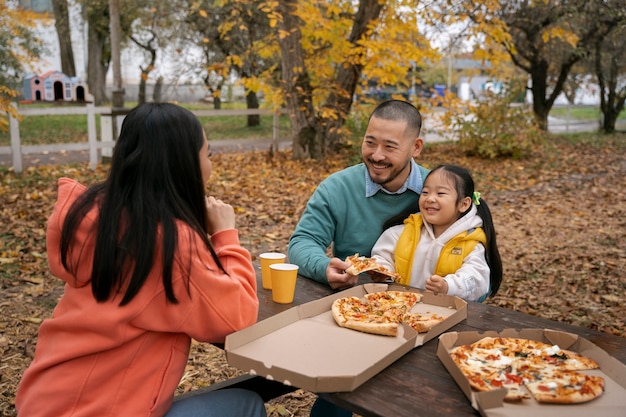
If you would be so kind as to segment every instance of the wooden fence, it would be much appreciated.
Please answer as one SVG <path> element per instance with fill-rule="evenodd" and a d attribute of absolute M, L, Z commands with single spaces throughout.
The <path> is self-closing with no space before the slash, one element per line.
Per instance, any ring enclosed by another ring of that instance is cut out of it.
<path fill-rule="evenodd" d="M 38 145 L 22 145 L 20 135 L 19 120 L 10 116 L 10 146 L 0 146 L 0 155 L 12 155 L 13 170 L 18 173 L 23 171 L 23 154 L 84 150 L 89 150 L 89 168 L 95 170 L 98 165 L 98 149 L 105 156 L 110 156 L 123 119 L 130 109 L 114 111 L 111 107 L 95 106 L 92 102 L 80 107 L 42 108 L 20 109 L 19 114 L 23 116 L 64 115 L 85 115 L 88 129 L 88 142 Z M 279 118 L 280 112 L 264 109 L 243 109 L 229 110 L 191 110 L 197 117 L 231 116 L 264 115 L 273 115 L 272 142 L 278 145 L 279 135 Z M 96 124 L 96 115 L 101 115 L 100 141 L 98 138 Z M 113 135 L 114 126 L 117 126 L 117 135 Z M 12 104 L 17 110 L 17 104 Z M 112 123 L 115 116 L 116 123 Z"/>

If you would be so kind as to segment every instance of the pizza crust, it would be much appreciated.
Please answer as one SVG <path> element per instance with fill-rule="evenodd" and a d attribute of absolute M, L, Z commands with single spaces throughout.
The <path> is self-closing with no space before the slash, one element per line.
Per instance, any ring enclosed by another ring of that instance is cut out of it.
<path fill-rule="evenodd" d="M 380 335 L 387 336 L 397 336 L 399 327 L 398 323 L 371 323 L 353 320 L 347 320 L 343 323 L 342 327 L 367 333 Z"/>

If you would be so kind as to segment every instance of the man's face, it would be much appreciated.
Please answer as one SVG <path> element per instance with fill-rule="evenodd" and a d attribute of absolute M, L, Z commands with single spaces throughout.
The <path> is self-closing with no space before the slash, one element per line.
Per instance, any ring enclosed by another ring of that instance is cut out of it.
<path fill-rule="evenodd" d="M 410 173 L 410 159 L 419 156 L 424 142 L 418 136 L 407 134 L 406 129 L 407 125 L 405 121 L 397 120 L 388 120 L 371 117 L 362 144 L 362 158 L 373 181 L 391 192 L 397 191 L 404 183 Z"/>

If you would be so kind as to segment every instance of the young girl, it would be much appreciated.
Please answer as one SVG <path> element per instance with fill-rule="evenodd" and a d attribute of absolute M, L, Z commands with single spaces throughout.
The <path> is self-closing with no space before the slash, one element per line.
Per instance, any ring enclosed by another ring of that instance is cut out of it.
<path fill-rule="evenodd" d="M 420 213 L 410 215 L 402 225 L 395 225 L 384 231 L 373 248 L 372 255 L 378 262 L 392 271 L 398 272 L 402 278 L 401 283 L 434 292 L 456 296 L 473 301 L 481 301 L 496 294 L 502 279 L 502 266 L 490 211 L 486 203 L 474 189 L 474 181 L 466 168 L 450 165 L 442 165 L 431 171 L 426 178 L 419 200 Z"/>
<path fill-rule="evenodd" d="M 175 416 L 192 415 L 215 416 L 266 416 L 263 401 L 256 393 L 243 390 L 217 391 L 173 403 L 174 393 L 187 364 L 191 338 L 205 342 L 224 342 L 226 335 L 256 322 L 258 306 L 255 273 L 249 252 L 240 246 L 233 208 L 217 199 L 205 196 L 205 184 L 213 170 L 202 125 L 192 113 L 176 105 L 151 103 L 138 106 L 126 116 L 113 153 L 110 172 L 106 181 L 88 188 L 66 177 L 59 180 L 58 200 L 47 225 L 47 251 L 50 271 L 65 282 L 65 290 L 51 318 L 44 321 L 40 328 L 34 360 L 24 374 L 17 392 L 16 407 L 20 416 Z"/>

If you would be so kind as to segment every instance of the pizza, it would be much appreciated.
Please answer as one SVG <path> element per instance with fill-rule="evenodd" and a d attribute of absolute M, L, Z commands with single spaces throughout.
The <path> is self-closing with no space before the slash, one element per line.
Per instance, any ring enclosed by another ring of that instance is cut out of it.
<path fill-rule="evenodd" d="M 604 388 L 604 378 L 597 376 L 588 375 L 579 371 L 595 369 L 599 366 L 597 362 L 576 352 L 562 349 L 555 345 L 521 338 L 505 337 L 485 337 L 473 343 L 454 347 L 450 352 L 452 359 L 469 381 L 471 387 L 478 392 L 489 391 L 504 388 L 508 390 L 503 400 L 510 402 L 516 402 L 532 398 L 541 403 L 551 403 L 572 404 L 590 401 L 603 394 Z"/>
<path fill-rule="evenodd" d="M 377 263 L 375 258 L 369 258 L 364 256 L 360 256 L 356 253 L 353 255 L 347 257 L 345 261 L 351 264 L 349 268 L 344 271 L 351 275 L 358 275 L 363 272 L 372 271 L 390 277 L 395 281 L 401 277 L 398 273 L 390 271 L 385 267 Z"/>
<path fill-rule="evenodd" d="M 400 324 L 405 322 L 419 333 L 427 332 L 430 328 L 445 318 L 435 314 L 429 314 L 411 313 L 410 311 L 414 305 L 421 301 L 421 295 L 413 292 L 395 291 L 383 291 L 379 292 L 366 294 L 363 299 L 352 296 L 340 298 L 334 301 L 331 307 L 332 316 L 339 326 L 367 333 L 389 336 L 397 336 Z"/>

